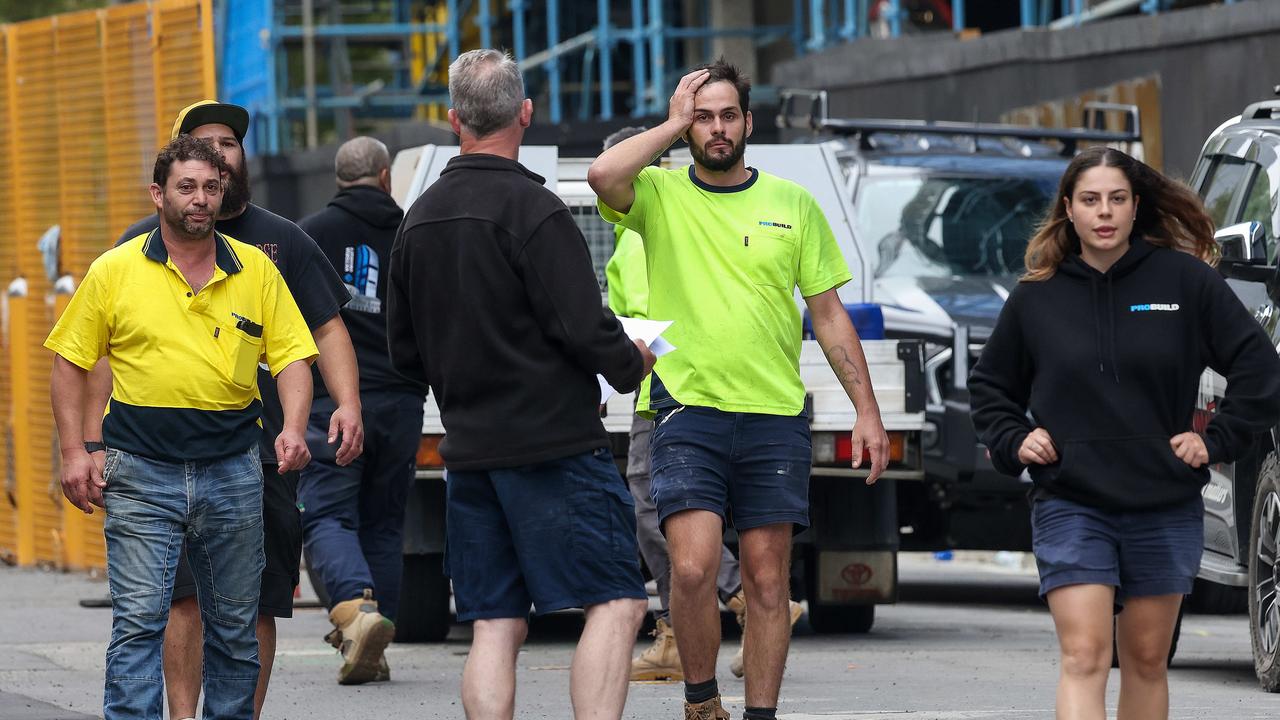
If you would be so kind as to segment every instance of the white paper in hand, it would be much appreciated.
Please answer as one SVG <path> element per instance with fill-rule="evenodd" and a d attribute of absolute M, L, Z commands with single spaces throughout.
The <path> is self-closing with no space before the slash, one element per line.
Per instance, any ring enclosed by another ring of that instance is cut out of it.
<path fill-rule="evenodd" d="M 631 340 L 642 340 L 656 356 L 661 357 L 677 348 L 660 335 L 672 325 L 672 321 L 664 321 L 633 318 L 618 316 L 624 331 Z M 601 374 L 597 376 L 601 391 L 601 404 L 605 403 L 616 391 L 605 379 Z"/>

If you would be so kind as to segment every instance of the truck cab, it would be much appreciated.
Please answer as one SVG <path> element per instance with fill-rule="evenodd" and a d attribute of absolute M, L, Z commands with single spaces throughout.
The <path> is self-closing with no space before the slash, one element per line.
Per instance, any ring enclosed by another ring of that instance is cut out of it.
<path fill-rule="evenodd" d="M 891 463 L 883 481 L 869 488 L 861 480 L 868 466 L 853 470 L 850 436 L 857 415 L 814 338 L 802 339 L 800 369 L 811 411 L 814 451 L 811 490 L 811 528 L 796 538 L 796 595 L 809 598 L 810 623 L 819 631 L 867 631 L 874 621 L 874 604 L 896 601 L 898 530 L 894 499 L 896 480 L 918 481 L 924 476 L 919 442 L 924 421 L 924 369 L 918 341 L 870 338 L 864 342 L 871 379 L 891 443 Z M 444 548 L 444 463 L 437 449 L 445 431 L 433 397 L 427 397 L 416 479 L 407 505 L 403 610 L 396 626 L 399 640 L 438 640 L 449 632 L 448 584 L 441 571 Z M 844 208 L 841 170 L 816 146 L 754 146 L 747 148 L 748 164 L 803 184 L 814 194 L 827 216 L 855 279 L 838 292 L 847 305 L 863 304 L 868 298 L 864 255 L 857 250 Z M 559 158 L 556 147 L 523 146 L 519 161 L 540 175 L 569 208 L 587 242 L 605 302 L 605 267 L 614 249 L 614 227 L 601 219 L 585 175 L 592 159 Z M 431 184 L 459 148 L 427 145 L 400 152 L 392 166 L 393 195 L 405 209 Z M 602 418 L 621 472 L 625 467 L 634 396 L 616 393 L 609 398 Z M 678 151 L 666 162 L 680 166 L 684 159 Z M 802 311 L 805 303 L 797 293 L 796 300 Z"/>

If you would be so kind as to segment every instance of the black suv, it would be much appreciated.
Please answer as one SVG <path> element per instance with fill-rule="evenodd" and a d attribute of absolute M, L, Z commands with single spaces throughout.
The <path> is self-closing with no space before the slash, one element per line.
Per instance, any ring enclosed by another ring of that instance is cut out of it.
<path fill-rule="evenodd" d="M 1280 578 L 1280 462 L 1277 457 L 1280 428 L 1276 428 L 1256 441 L 1252 455 L 1234 464 L 1212 466 L 1211 479 L 1202 492 L 1206 506 L 1205 547 L 1193 601 L 1225 612 L 1247 603 L 1255 670 L 1263 690 L 1280 693 L 1280 602 L 1276 596 Z M 1277 269 L 1277 240 L 1280 236 L 1280 100 L 1255 103 L 1214 131 L 1205 144 L 1191 178 L 1215 224 L 1222 253 L 1221 272 L 1280 349 L 1280 274 Z M 1208 370 L 1201 382 L 1199 422 L 1207 422 L 1226 384 L 1222 377 Z"/>

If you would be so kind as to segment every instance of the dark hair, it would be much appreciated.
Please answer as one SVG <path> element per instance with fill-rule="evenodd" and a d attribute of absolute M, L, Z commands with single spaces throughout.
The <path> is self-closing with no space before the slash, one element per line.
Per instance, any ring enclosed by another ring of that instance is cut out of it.
<path fill-rule="evenodd" d="M 1088 169 L 1100 166 L 1117 168 L 1124 174 L 1138 203 L 1132 232 L 1151 244 L 1183 251 L 1215 265 L 1220 254 L 1214 238 L 1214 225 L 1198 195 L 1183 183 L 1168 178 L 1144 163 L 1119 150 L 1101 145 L 1083 150 L 1072 160 L 1062 176 L 1057 195 L 1026 250 L 1025 257 L 1026 274 L 1021 278 L 1026 281 L 1041 281 L 1049 279 L 1068 255 L 1080 252 L 1080 239 L 1068 217 L 1064 201 L 1071 198 L 1080 176 Z"/>
<path fill-rule="evenodd" d="M 230 168 L 219 151 L 208 142 L 183 133 L 175 138 L 162 149 L 157 156 L 153 172 L 153 182 L 161 187 L 165 186 L 169 177 L 171 165 L 175 162 L 197 161 L 209 163 L 222 174 L 231 172 Z"/>
<path fill-rule="evenodd" d="M 740 109 L 744 114 L 749 111 L 749 104 L 751 88 L 750 80 L 737 66 L 730 63 L 722 56 L 712 63 L 701 65 L 692 70 L 709 70 L 709 76 L 703 86 L 722 81 L 731 83 L 737 91 Z"/>

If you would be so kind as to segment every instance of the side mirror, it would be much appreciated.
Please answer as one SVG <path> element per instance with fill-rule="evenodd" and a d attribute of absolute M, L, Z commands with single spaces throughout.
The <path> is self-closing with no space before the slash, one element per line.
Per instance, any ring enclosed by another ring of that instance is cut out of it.
<path fill-rule="evenodd" d="M 1268 265 L 1265 228 L 1261 222 L 1250 221 L 1225 227 L 1215 233 L 1214 238 L 1221 250 L 1220 270 L 1225 277 L 1251 281 L 1266 281 L 1276 272 L 1276 268 Z"/>

